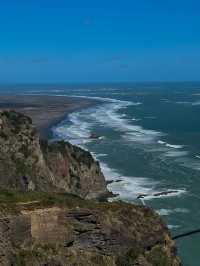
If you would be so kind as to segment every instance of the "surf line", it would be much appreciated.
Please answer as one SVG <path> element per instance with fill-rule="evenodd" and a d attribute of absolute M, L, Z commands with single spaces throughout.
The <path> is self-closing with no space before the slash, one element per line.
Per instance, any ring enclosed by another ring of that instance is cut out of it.
<path fill-rule="evenodd" d="M 188 236 L 193 235 L 199 233 L 200 233 L 200 229 L 195 230 L 191 231 L 178 235 L 177 235 L 171 238 L 174 240 L 182 238 Z"/>

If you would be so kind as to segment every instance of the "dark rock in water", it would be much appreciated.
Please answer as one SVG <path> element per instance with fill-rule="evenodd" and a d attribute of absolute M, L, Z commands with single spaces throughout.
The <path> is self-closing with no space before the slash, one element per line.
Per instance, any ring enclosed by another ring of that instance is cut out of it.
<path fill-rule="evenodd" d="M 148 196 L 148 194 L 141 194 L 136 198 L 138 199 L 142 199 Z"/>
<path fill-rule="evenodd" d="M 115 182 L 114 180 L 107 180 L 106 183 L 107 185 L 111 184 Z"/>
<path fill-rule="evenodd" d="M 100 139 L 102 137 L 98 135 L 97 135 L 93 133 L 92 133 L 89 138 L 92 139 Z"/>
<path fill-rule="evenodd" d="M 124 180 L 118 179 L 113 182 L 117 183 L 122 182 Z"/>
<path fill-rule="evenodd" d="M 114 183 L 118 183 L 123 181 L 120 179 L 116 179 L 118 180 L 107 180 L 106 183 L 108 185 Z"/>
<path fill-rule="evenodd" d="M 152 194 L 141 194 L 136 198 L 138 199 L 142 199 L 149 196 L 157 197 L 166 195 L 175 193 L 179 192 L 176 190 L 172 190 L 170 191 L 165 191 L 156 193 L 151 195 Z"/>
<path fill-rule="evenodd" d="M 156 193 L 152 196 L 158 197 L 159 196 L 171 194 L 179 192 L 175 190 L 170 190 L 172 191 L 165 191 L 157 193 Z"/>

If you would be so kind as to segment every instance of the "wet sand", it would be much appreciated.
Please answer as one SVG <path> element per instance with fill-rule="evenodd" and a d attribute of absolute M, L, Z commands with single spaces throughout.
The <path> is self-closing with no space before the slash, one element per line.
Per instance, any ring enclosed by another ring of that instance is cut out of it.
<path fill-rule="evenodd" d="M 22 113 L 31 117 L 33 122 L 33 123 L 39 132 L 41 138 L 51 138 L 51 128 L 58 123 L 65 119 L 69 113 L 80 109 L 89 107 L 97 104 L 97 101 L 91 100 L 90 99 L 76 98 L 64 96 L 59 96 L 23 95 L 0 95 L 0 110 L 14 110 Z"/>

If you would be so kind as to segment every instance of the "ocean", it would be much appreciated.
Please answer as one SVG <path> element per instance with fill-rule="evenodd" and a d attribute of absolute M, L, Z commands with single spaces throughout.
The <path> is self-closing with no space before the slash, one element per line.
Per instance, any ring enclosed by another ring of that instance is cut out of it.
<path fill-rule="evenodd" d="M 62 95 L 77 97 L 83 97 L 98 100 L 97 104 L 87 109 L 83 109 L 70 114 L 60 123 L 52 129 L 54 138 L 65 139 L 90 151 L 96 159 L 100 161 L 101 167 L 106 179 L 115 181 L 109 185 L 109 189 L 118 195 L 118 199 L 137 204 L 143 204 L 152 208 L 161 215 L 167 224 L 173 236 L 200 228 L 200 96 L 200 83 L 183 82 L 179 83 L 174 83 L 94 84 L 59 85 L 17 86 L 7 87 L 6 93 L 46 94 L 51 95 Z M 200 266 L 199 248 L 200 244 L 200 233 L 183 238 L 177 239 L 176 243 L 178 248 L 179 254 L 185 266 Z M 99 135 L 98 139 L 90 139 L 91 134 Z M 137 199 L 141 194 L 145 194 L 145 198 Z M 163 195 L 159 192 L 168 192 Z"/>

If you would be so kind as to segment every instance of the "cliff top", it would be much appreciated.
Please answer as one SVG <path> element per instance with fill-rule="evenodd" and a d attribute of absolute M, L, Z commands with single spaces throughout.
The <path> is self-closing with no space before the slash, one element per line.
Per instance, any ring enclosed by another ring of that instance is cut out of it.
<path fill-rule="evenodd" d="M 104 266 L 130 266 L 134 265 L 145 266 L 178 266 L 180 262 L 176 255 L 176 249 L 167 228 L 162 222 L 159 216 L 149 209 L 142 206 L 137 206 L 121 202 L 105 203 L 99 203 L 67 194 L 6 191 L 0 191 L 0 231 L 5 221 L 9 221 L 9 229 L 12 234 L 12 240 L 15 244 L 15 259 L 19 260 L 19 265 L 52 265 L 70 265 L 82 266 L 86 265 L 91 266 L 99 265 Z M 0 241 L 6 241 L 4 235 Z M 31 245 L 26 243 L 33 241 Z M 68 260 L 64 257 L 68 255 Z M 12 244 L 9 248 L 13 249 Z"/>

